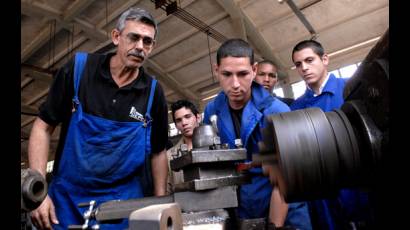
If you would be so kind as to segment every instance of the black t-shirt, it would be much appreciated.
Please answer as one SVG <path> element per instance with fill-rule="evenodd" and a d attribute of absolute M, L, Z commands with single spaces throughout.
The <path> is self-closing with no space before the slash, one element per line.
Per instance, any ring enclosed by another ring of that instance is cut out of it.
<path fill-rule="evenodd" d="M 145 73 L 142 67 L 139 70 L 139 74 L 136 80 L 125 86 L 119 88 L 112 78 L 109 67 L 109 62 L 114 53 L 106 55 L 98 54 L 88 54 L 87 62 L 81 80 L 79 90 L 79 99 L 85 113 L 111 120 L 128 122 L 139 121 L 135 119 L 135 110 L 145 117 L 152 80 L 149 75 Z M 73 72 L 74 60 L 72 59 L 66 65 L 59 69 L 55 76 L 49 92 L 47 100 L 40 106 L 40 110 L 39 117 L 48 124 L 55 126 L 62 122 L 62 128 L 56 154 L 55 164 L 58 165 L 61 153 L 64 146 L 67 131 L 73 108 L 73 104 L 72 99 L 74 95 Z M 163 91 L 160 85 L 157 83 L 151 110 L 152 123 L 151 136 L 151 145 L 152 153 L 157 153 L 166 148 L 168 137 L 168 119 L 167 106 Z"/>
<path fill-rule="evenodd" d="M 234 130 L 235 128 L 236 139 L 240 139 L 241 138 L 240 136 L 241 122 L 242 118 L 243 108 L 242 108 L 238 110 L 232 109 L 234 108 L 228 107 L 230 108 L 231 116 L 233 122 Z"/>

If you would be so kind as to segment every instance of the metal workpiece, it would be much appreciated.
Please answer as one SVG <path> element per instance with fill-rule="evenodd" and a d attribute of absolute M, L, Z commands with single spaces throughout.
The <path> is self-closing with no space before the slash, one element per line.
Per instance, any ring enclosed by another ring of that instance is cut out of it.
<path fill-rule="evenodd" d="M 86 202 L 78 204 L 78 207 L 88 207 L 88 209 L 83 213 L 84 223 L 85 224 L 79 225 L 70 225 L 69 224 L 68 229 L 72 230 L 76 230 L 91 229 L 96 230 L 100 229 L 100 228 L 99 224 L 90 224 L 90 220 L 94 219 L 96 210 L 95 208 L 96 202 L 95 200 L 91 200 L 90 202 Z"/>
<path fill-rule="evenodd" d="M 236 207 L 238 206 L 237 190 L 237 186 L 224 186 L 219 188 L 193 192 L 189 191 L 183 192 L 178 192 L 174 194 L 174 201 L 180 205 L 183 212 L 191 212 L 218 209 Z"/>
<path fill-rule="evenodd" d="M 173 195 L 157 197 L 147 197 L 138 199 L 122 200 L 116 200 L 103 203 L 96 210 L 94 215 L 96 220 L 100 222 L 110 221 L 119 219 L 128 218 L 133 211 L 153 205 L 161 204 L 178 203 L 184 212 L 210 210 L 224 208 L 237 207 L 238 203 L 237 198 L 237 186 L 226 186 L 220 188 L 194 192 L 187 191 L 174 193 Z"/>
<path fill-rule="evenodd" d="M 215 145 L 216 144 L 220 144 L 220 141 L 215 129 L 210 125 L 200 125 L 193 130 L 193 134 L 192 143 L 194 149 L 209 148 L 209 146 Z"/>
<path fill-rule="evenodd" d="M 175 171 L 189 165 L 203 163 L 219 162 L 230 161 L 238 161 L 245 160 L 247 156 L 246 155 L 246 149 L 241 148 L 239 149 L 233 149 L 203 150 L 193 150 L 181 156 L 170 161 L 171 169 Z"/>
<path fill-rule="evenodd" d="M 137 199 L 123 200 L 115 200 L 106 202 L 101 204 L 98 208 L 95 214 L 96 220 L 101 222 L 126 218 L 128 218 L 130 214 L 135 210 L 147 207 L 151 205 L 162 204 L 173 203 L 174 199 L 172 195 L 167 196 L 153 197 L 146 197 Z"/>
<path fill-rule="evenodd" d="M 168 204 L 163 204 L 153 205 L 140 209 L 134 211 L 130 214 L 129 221 L 129 229 L 132 230 L 136 229 L 153 230 L 170 230 L 168 229 L 177 230 L 182 230 L 183 228 L 181 210 L 177 203 L 172 203 Z"/>
<path fill-rule="evenodd" d="M 21 172 L 21 210 L 26 211 L 30 211 L 36 209 L 43 201 L 47 195 L 47 183 L 45 179 L 38 171 L 31 169 L 22 169 Z"/>
<path fill-rule="evenodd" d="M 263 132 L 263 140 L 273 139 L 259 144 L 261 152 L 254 156 L 254 161 L 272 165 L 281 170 L 277 170 L 277 184 L 286 201 L 290 202 L 336 196 L 339 189 L 348 187 L 367 186 L 375 183 L 371 176 L 376 170 L 381 161 L 383 133 L 378 128 L 369 115 L 366 107 L 361 100 L 352 100 L 344 103 L 341 109 L 337 109 L 328 112 L 324 112 L 318 108 L 311 108 L 284 113 L 269 117 L 268 124 Z"/>
<path fill-rule="evenodd" d="M 224 186 L 229 186 L 236 185 L 247 184 L 251 182 L 251 176 L 248 174 L 239 174 L 241 175 L 233 176 L 226 176 L 217 178 L 207 179 L 197 179 L 185 182 L 178 184 L 175 185 L 175 190 L 179 192 L 180 191 L 199 191 L 217 188 Z"/>
<path fill-rule="evenodd" d="M 215 163 L 207 163 L 201 164 L 197 166 L 188 166 L 184 168 L 184 181 L 189 181 L 197 179 L 211 179 L 230 176 L 239 176 L 239 174 L 230 162 L 222 162 L 217 164 Z"/>
<path fill-rule="evenodd" d="M 240 219 L 238 222 L 238 230 L 265 230 L 267 226 L 267 222 L 266 218 L 258 218 L 254 219 Z"/>
<path fill-rule="evenodd" d="M 224 209 L 218 209 L 214 210 L 201 211 L 197 212 L 182 213 L 183 226 L 188 227 L 193 230 L 196 229 L 215 229 L 222 230 L 229 229 L 230 219 L 228 211 Z"/>

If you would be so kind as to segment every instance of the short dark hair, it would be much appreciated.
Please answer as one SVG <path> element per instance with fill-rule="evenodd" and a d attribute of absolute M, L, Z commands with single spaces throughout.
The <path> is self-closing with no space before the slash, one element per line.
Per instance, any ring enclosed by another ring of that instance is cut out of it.
<path fill-rule="evenodd" d="M 315 54 L 316 53 L 321 59 L 325 52 L 323 46 L 318 42 L 314 40 L 305 40 L 300 42 L 296 45 L 295 46 L 292 51 L 292 61 L 294 61 L 293 58 L 293 54 L 296 52 L 306 48 L 311 48 Z"/>
<path fill-rule="evenodd" d="M 153 26 L 155 30 L 155 33 L 154 38 L 157 36 L 158 32 L 158 27 L 156 22 L 152 15 L 146 10 L 141 8 L 131 7 L 133 8 L 130 8 L 122 14 L 118 20 L 116 25 L 116 29 L 121 32 L 125 28 L 125 24 L 127 20 L 139 21 L 145 24 Z"/>
<path fill-rule="evenodd" d="M 277 67 L 273 62 L 273 61 L 266 59 L 263 60 L 258 62 L 258 64 L 269 64 L 275 67 L 276 69 Z"/>
<path fill-rule="evenodd" d="M 226 41 L 219 47 L 219 48 L 217 52 L 217 65 L 220 65 L 221 59 L 227 57 L 249 57 L 250 63 L 251 65 L 254 64 L 254 52 L 251 46 L 245 41 L 241 39 L 230 39 Z"/>
<path fill-rule="evenodd" d="M 268 59 L 264 59 L 264 60 L 258 62 L 257 64 L 260 65 L 264 64 L 268 64 L 274 67 L 275 67 L 276 71 L 275 76 L 276 79 L 278 76 L 278 70 L 277 66 L 273 63 L 274 62 Z"/>
<path fill-rule="evenodd" d="M 198 110 L 195 105 L 191 102 L 187 100 L 179 100 L 177 101 L 171 105 L 172 116 L 174 123 L 175 121 L 175 115 L 174 115 L 176 111 L 184 107 L 191 110 L 192 113 L 196 116 L 199 114 Z"/>

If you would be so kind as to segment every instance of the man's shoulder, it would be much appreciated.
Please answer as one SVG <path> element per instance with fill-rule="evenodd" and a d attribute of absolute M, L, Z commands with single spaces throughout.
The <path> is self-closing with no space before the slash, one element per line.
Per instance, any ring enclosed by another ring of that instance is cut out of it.
<path fill-rule="evenodd" d="M 271 103 L 264 111 L 265 114 L 277 113 L 286 112 L 290 111 L 290 110 L 289 106 L 282 101 L 275 97 L 272 97 L 273 99 Z"/>
<path fill-rule="evenodd" d="M 306 93 L 304 94 L 293 101 L 289 106 L 291 110 L 299 109 L 307 107 L 306 106 Z"/>

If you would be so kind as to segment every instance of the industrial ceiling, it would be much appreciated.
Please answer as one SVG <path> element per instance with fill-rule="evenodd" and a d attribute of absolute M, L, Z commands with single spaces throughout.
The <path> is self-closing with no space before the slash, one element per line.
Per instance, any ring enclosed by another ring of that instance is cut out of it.
<path fill-rule="evenodd" d="M 164 89 L 167 102 L 170 103 L 183 98 L 191 100 L 203 110 L 211 95 L 215 95 L 220 89 L 217 81 L 212 73 L 210 63 L 215 62 L 216 51 L 223 39 L 238 37 L 246 40 L 255 48 L 257 61 L 267 57 L 276 63 L 280 70 L 280 85 L 289 93 L 290 84 L 301 80 L 294 69 L 291 59 L 291 50 L 298 41 L 314 37 L 317 41 L 321 42 L 330 57 L 330 70 L 361 61 L 377 41 L 389 27 L 389 0 L 213 0 L 193 0 L 163 1 L 162 7 L 157 8 L 153 0 L 21 0 L 21 153 L 22 167 L 26 167 L 28 137 L 39 106 L 46 98 L 52 78 L 52 73 L 66 62 L 76 51 L 97 52 L 107 52 L 115 50 L 109 36 L 120 14 L 132 6 L 145 8 L 152 13 L 159 25 L 159 33 L 156 45 L 150 57 L 144 65 L 148 72 L 155 75 Z M 59 134 L 58 127 L 51 138 L 52 145 L 50 151 L 54 153 Z"/>

